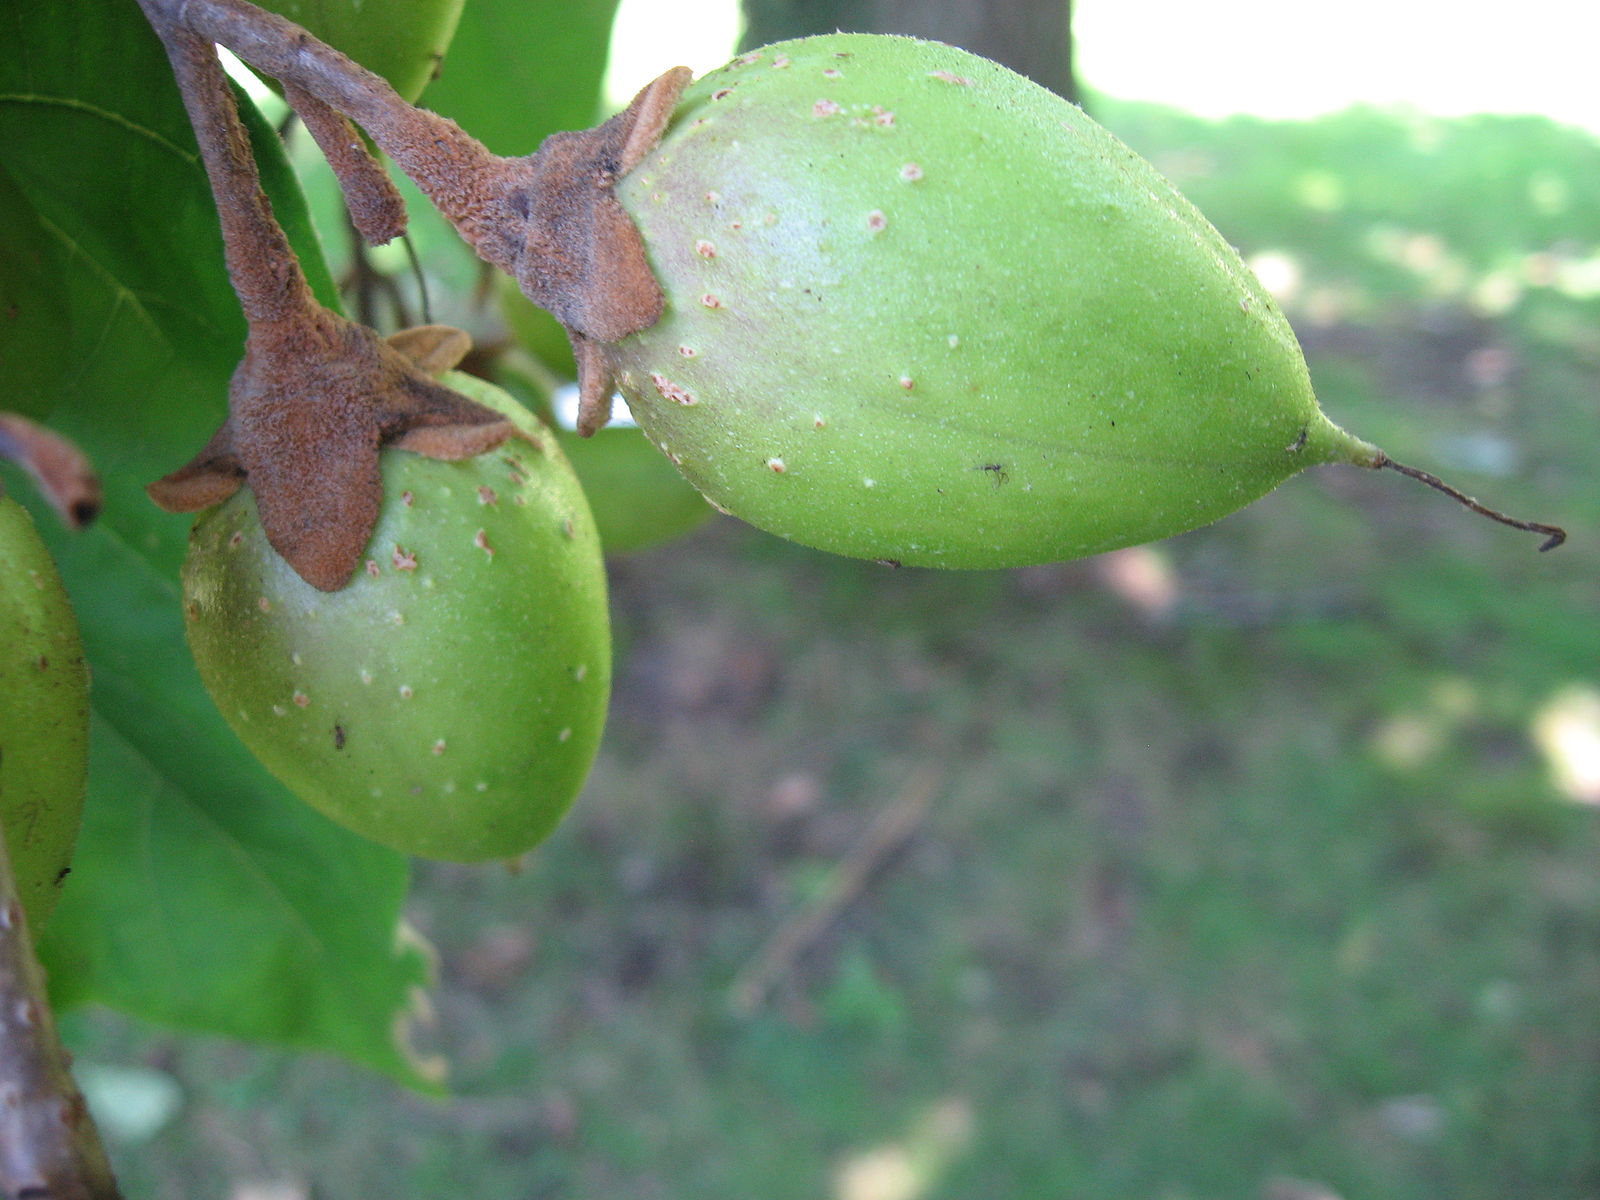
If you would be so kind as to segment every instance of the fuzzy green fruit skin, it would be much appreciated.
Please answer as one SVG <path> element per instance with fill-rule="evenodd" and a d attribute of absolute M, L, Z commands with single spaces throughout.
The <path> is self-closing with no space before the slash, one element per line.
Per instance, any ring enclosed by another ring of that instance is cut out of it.
<path fill-rule="evenodd" d="M 86 780 L 88 724 L 88 673 L 76 622 L 58 573 L 26 510 L 10 498 L 0 497 L 0 816 L 21 902 L 36 931 L 52 911 L 78 835 Z"/>
<path fill-rule="evenodd" d="M 188 637 L 205 684 L 226 719 L 261 762 L 301 798 L 356 832 L 407 853 L 462 862 L 516 856 L 543 841 L 568 808 L 588 773 L 599 742 L 609 695 L 610 649 L 605 580 L 596 531 L 581 489 L 554 440 L 507 396 L 471 377 L 449 374 L 447 384 L 515 418 L 539 443 L 513 441 L 474 459 L 450 464 L 391 449 L 381 456 L 386 500 L 362 570 L 340 591 L 326 594 L 305 583 L 267 544 L 247 488 L 199 519 L 182 576 Z"/>
<path fill-rule="evenodd" d="M 609 348 L 622 390 L 643 429 L 714 504 L 768 531 L 841 554 L 944 567 L 997 567 L 1060 560 L 1159 538 L 1205 524 L 1254 500 L 1303 467 L 1329 461 L 1370 461 L 1373 449 L 1330 424 L 1317 407 L 1297 341 L 1276 305 L 1216 230 L 1150 166 L 1068 102 L 991 62 L 944 45 L 873 35 L 831 35 L 778 44 L 745 56 L 691 86 L 658 148 L 618 184 L 617 194 L 640 228 L 668 304 L 660 323 Z"/>

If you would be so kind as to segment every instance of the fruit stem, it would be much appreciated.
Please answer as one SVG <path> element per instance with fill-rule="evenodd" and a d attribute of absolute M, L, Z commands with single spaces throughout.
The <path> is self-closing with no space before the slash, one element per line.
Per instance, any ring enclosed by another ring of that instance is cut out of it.
<path fill-rule="evenodd" d="M 1472 511 L 1504 525 L 1517 529 L 1546 535 L 1546 540 L 1539 548 L 1541 552 L 1549 551 L 1563 544 L 1567 537 L 1565 529 L 1558 526 L 1517 519 L 1489 507 L 1426 471 L 1396 462 L 1380 451 L 1377 460 L 1371 465 L 1376 469 L 1385 468 L 1421 482 L 1455 500 Z"/>
<path fill-rule="evenodd" d="M 486 261 L 510 273 L 523 249 L 517 236 L 526 218 L 514 208 L 528 181 L 525 162 L 496 156 L 451 120 L 408 104 L 386 81 L 282 17 L 239 0 L 140 0 L 147 13 L 225 46 L 245 62 L 359 124 L 430 199 Z M 347 202 L 359 206 L 347 189 Z"/>
<path fill-rule="evenodd" d="M 246 130 L 211 40 L 168 17 L 161 0 L 139 0 L 149 19 L 163 41 L 194 131 L 216 202 L 229 275 L 248 322 L 252 339 L 274 327 L 305 327 L 320 308 L 263 190 Z"/>

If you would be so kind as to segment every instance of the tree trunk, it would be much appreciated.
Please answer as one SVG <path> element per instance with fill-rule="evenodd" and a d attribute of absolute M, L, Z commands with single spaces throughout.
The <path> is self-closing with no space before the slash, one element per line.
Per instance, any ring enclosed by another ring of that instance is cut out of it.
<path fill-rule="evenodd" d="M 838 30 L 907 35 L 950 43 L 999 62 L 1074 101 L 1078 100 L 1071 55 L 1070 0 L 743 0 L 747 27 L 741 50 L 783 39 Z"/>

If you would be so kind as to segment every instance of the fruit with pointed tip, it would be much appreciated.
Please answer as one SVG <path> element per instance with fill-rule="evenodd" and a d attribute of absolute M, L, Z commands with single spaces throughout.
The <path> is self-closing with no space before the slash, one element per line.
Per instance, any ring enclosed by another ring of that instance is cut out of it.
<path fill-rule="evenodd" d="M 948 46 L 896 37 L 839 34 L 782 43 L 745 55 L 689 87 L 664 138 L 615 189 L 641 231 L 667 306 L 659 323 L 606 348 L 607 361 L 642 428 L 716 506 L 794 541 L 849 555 L 933 566 L 996 567 L 1066 559 L 1167 536 L 1220 518 L 1315 463 L 1383 464 L 1381 451 L 1336 427 L 1318 409 L 1297 340 L 1277 305 L 1216 230 L 1147 163 L 1068 102 L 996 64 Z"/>

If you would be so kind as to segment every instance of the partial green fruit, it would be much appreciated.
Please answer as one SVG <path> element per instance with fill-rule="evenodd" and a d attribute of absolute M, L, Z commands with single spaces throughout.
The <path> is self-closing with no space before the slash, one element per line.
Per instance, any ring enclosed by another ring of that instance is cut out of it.
<path fill-rule="evenodd" d="M 605 428 L 587 438 L 560 431 L 556 436 L 582 482 L 590 502 L 605 554 L 625 554 L 644 549 L 687 533 L 715 514 L 704 498 L 648 443 L 637 428 Z"/>
<path fill-rule="evenodd" d="M 630 553 L 684 534 L 705 521 L 713 512 L 706 502 L 636 429 L 610 426 L 587 438 L 558 427 L 556 436 L 583 485 L 607 554 Z M 571 380 L 577 370 L 566 334 L 553 317 L 527 299 L 509 276 L 499 275 L 497 291 L 502 316 L 519 345 L 556 376 Z M 556 419 L 545 404 L 541 413 L 553 425 Z"/>
<path fill-rule="evenodd" d="M 88 723 L 88 673 L 74 615 L 58 574 L 25 509 L 9 498 L 0 497 L 0 818 L 23 906 L 35 930 L 48 918 L 69 865 L 78 832 L 86 779 Z"/>
<path fill-rule="evenodd" d="M 1212 226 L 1153 168 L 1069 103 L 996 64 L 944 45 L 874 35 L 833 35 L 778 44 L 742 57 L 691 86 L 659 146 L 616 187 L 642 234 L 668 304 L 660 323 L 607 349 L 622 390 L 643 430 L 715 505 L 781 536 L 838 553 L 931 566 L 995 568 L 1083 556 L 1192 529 L 1247 504 L 1308 465 L 1341 461 L 1377 466 L 1380 452 L 1329 423 L 1316 404 L 1297 340 L 1274 302 Z"/>
<path fill-rule="evenodd" d="M 553 438 L 505 394 L 469 376 L 451 373 L 445 383 L 513 418 L 531 436 L 464 462 L 443 462 L 392 449 L 382 453 L 385 499 L 364 569 L 341 592 L 325 593 L 307 585 L 267 544 L 248 488 L 200 518 L 193 533 L 183 577 L 188 638 L 207 688 L 241 739 L 276 776 L 306 801 L 356 832 L 410 854 L 464 861 L 514 856 L 541 842 L 556 825 L 583 783 L 599 743 L 609 694 L 610 648 L 604 572 L 595 528 L 581 489 Z"/>
<path fill-rule="evenodd" d="M 263 0 L 261 6 L 284 16 L 384 78 L 405 98 L 414 102 L 436 72 L 451 42 L 465 0 Z"/>

